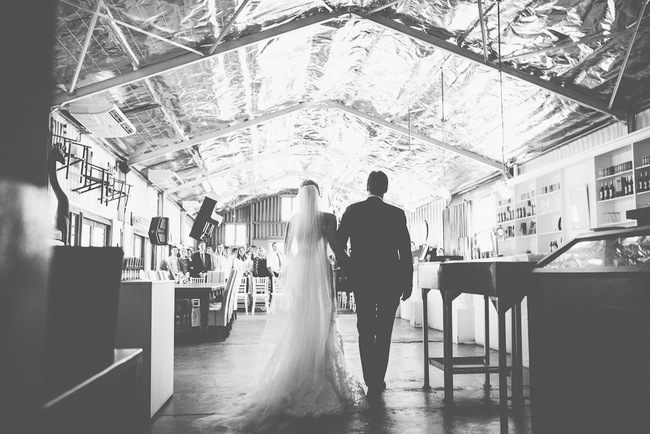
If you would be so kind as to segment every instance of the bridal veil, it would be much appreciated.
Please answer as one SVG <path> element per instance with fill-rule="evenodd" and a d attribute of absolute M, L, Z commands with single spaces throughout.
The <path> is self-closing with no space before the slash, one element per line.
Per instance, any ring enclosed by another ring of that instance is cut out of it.
<path fill-rule="evenodd" d="M 260 377 L 254 379 L 249 392 L 230 415 L 219 414 L 200 419 L 193 424 L 197 427 L 252 432 L 270 431 L 297 417 L 313 417 L 363 408 L 367 405 L 361 384 L 346 369 L 341 339 L 336 326 L 336 314 L 330 264 L 327 255 L 327 245 L 324 214 L 320 211 L 318 190 L 313 184 L 300 187 L 297 199 L 300 210 L 291 218 L 285 243 L 286 264 L 281 275 L 281 290 L 274 292 L 271 309 L 262 338 L 259 360 L 263 367 Z"/>

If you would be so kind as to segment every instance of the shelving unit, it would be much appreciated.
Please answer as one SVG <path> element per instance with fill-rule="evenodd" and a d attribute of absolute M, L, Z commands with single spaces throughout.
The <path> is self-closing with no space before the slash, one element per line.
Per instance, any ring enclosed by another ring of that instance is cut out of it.
<path fill-rule="evenodd" d="M 498 201 L 495 208 L 497 216 L 497 226 L 501 226 L 504 231 L 504 236 L 497 239 L 498 254 L 506 256 L 515 254 L 515 236 L 514 201 L 511 197 L 510 199 L 502 200 Z M 510 187 L 511 196 L 514 195 L 513 189 Z"/>
<path fill-rule="evenodd" d="M 635 221 L 626 219 L 626 211 L 637 208 L 637 184 L 640 164 L 644 155 L 641 144 L 630 144 L 597 156 L 594 159 L 595 188 L 596 196 L 596 227 L 621 226 L 629 226 L 634 225 Z M 647 153 L 650 154 L 650 142 L 646 147 Z M 610 190 L 613 186 L 615 191 Z"/>
<path fill-rule="evenodd" d="M 642 208 L 650 206 L 650 139 L 647 139 L 633 144 L 634 173 L 635 199 L 635 208 Z"/>
<path fill-rule="evenodd" d="M 515 178 L 511 180 L 512 199 L 508 201 L 498 201 L 496 205 L 497 214 L 509 211 L 515 215 L 505 220 L 497 220 L 496 226 L 504 229 L 505 236 L 498 239 L 499 254 L 508 255 L 528 253 L 547 253 L 562 245 L 566 234 L 571 232 L 570 228 L 565 228 L 563 223 L 571 221 L 572 216 L 563 210 L 569 205 L 568 191 L 564 192 L 563 177 L 566 173 L 562 170 L 558 170 L 520 182 Z M 593 173 L 588 165 L 582 175 L 590 193 L 591 224 L 601 228 L 636 225 L 636 221 L 626 219 L 627 210 L 650 207 L 650 137 L 633 143 L 628 143 L 610 151 L 593 157 Z M 600 197 L 600 187 L 614 186 L 615 193 L 614 197 Z M 521 208 L 526 209 L 525 213 L 517 210 Z"/>
<path fill-rule="evenodd" d="M 516 184 L 513 189 L 513 199 L 507 203 L 497 203 L 496 209 L 497 215 L 509 209 L 514 214 L 514 218 L 506 221 L 498 221 L 497 226 L 501 226 L 507 234 L 499 240 L 499 254 L 508 255 L 530 253 L 546 253 L 559 246 L 562 241 L 562 231 L 561 227 L 562 215 L 562 206 L 561 173 L 557 171 L 540 177 Z"/>

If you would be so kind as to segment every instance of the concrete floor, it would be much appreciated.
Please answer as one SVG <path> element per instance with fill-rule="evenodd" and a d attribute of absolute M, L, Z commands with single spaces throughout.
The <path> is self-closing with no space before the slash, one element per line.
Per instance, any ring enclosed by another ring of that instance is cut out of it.
<path fill-rule="evenodd" d="M 430 367 L 432 392 L 423 392 L 423 364 L 422 328 L 413 328 L 408 321 L 397 318 L 395 321 L 389 366 L 386 378 L 387 388 L 379 405 L 369 410 L 338 416 L 301 421 L 292 432 L 301 433 L 445 433 L 500 433 L 498 403 L 498 375 L 491 375 L 492 389 L 486 392 L 483 388 L 484 375 L 455 375 L 454 380 L 455 407 L 448 408 L 443 403 L 443 371 Z M 194 342 L 178 339 L 175 349 L 175 370 L 174 395 L 152 420 L 149 434 L 190 433 L 199 432 L 190 426 L 194 420 L 222 409 L 224 405 L 243 396 L 247 389 L 247 381 L 255 372 L 253 356 L 264 326 L 265 314 L 247 315 L 242 313 L 235 322 L 231 335 L 226 341 Z M 339 313 L 339 329 L 342 335 L 348 368 L 362 380 L 362 375 L 359 357 L 355 314 L 345 311 Z M 509 433 L 530 434 L 530 405 L 527 399 L 524 409 L 517 412 L 509 411 Z M 442 332 L 430 329 L 429 340 L 430 356 L 442 355 Z M 455 355 L 481 355 L 484 348 L 474 345 L 454 345 Z M 524 369 L 525 395 L 529 397 L 528 372 Z M 497 365 L 497 353 L 493 351 L 492 358 Z"/>

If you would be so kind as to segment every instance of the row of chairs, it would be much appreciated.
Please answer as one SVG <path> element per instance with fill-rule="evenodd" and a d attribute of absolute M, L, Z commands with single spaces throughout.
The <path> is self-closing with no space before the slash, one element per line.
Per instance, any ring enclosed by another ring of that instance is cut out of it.
<path fill-rule="evenodd" d="M 354 296 L 354 293 L 350 292 L 349 294 L 340 290 L 337 294 L 337 307 L 343 309 L 349 309 L 356 312 L 356 304 Z"/>
<path fill-rule="evenodd" d="M 249 293 L 246 291 L 249 280 L 252 287 L 252 302 L 250 305 L 250 311 L 254 314 L 256 306 L 264 307 L 267 315 L 270 313 L 269 278 L 250 277 L 242 276 L 240 271 L 232 270 L 226 282 L 226 287 L 223 293 L 221 302 L 211 303 L 210 307 L 211 315 L 214 315 L 214 325 L 222 330 L 222 335 L 224 340 L 229 336 L 233 323 L 237 318 L 237 310 L 241 304 L 248 316 L 249 313 Z M 281 294 L 281 286 L 279 280 L 274 279 L 274 294 L 277 289 Z"/>
<path fill-rule="evenodd" d="M 210 317 L 211 323 L 214 316 L 214 326 L 221 330 L 224 341 L 229 336 L 234 321 L 237 317 L 237 304 L 239 288 L 239 282 L 241 282 L 241 272 L 233 269 L 226 280 L 226 286 L 223 292 L 221 302 L 215 302 L 210 304 Z"/>
<path fill-rule="evenodd" d="M 251 314 L 254 314 L 257 307 L 263 307 L 267 315 L 270 314 L 270 281 L 268 277 L 251 277 L 243 277 L 240 282 L 237 298 L 238 298 L 238 305 L 242 304 L 247 315 L 249 312 L 249 302 Z M 280 280 L 275 277 L 273 279 L 274 297 L 278 296 L 282 291 Z M 250 298 L 247 292 L 247 286 L 249 283 L 251 287 L 251 296 Z"/>

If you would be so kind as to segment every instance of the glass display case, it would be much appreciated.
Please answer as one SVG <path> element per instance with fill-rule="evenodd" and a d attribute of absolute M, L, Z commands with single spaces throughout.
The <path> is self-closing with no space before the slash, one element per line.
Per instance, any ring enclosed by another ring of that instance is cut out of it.
<path fill-rule="evenodd" d="M 538 262 L 533 272 L 528 298 L 531 400 L 531 423 L 533 433 L 588 433 L 641 432 L 638 428 L 650 426 L 650 351 L 650 226 L 590 232 L 579 236 Z"/>
<path fill-rule="evenodd" d="M 547 270 L 568 270 L 572 272 L 587 271 L 595 272 L 643 270 L 650 271 L 650 231 L 643 228 L 632 228 L 630 229 L 602 231 L 580 236 L 576 238 L 554 254 L 551 255 L 541 262 L 538 267 Z"/>

